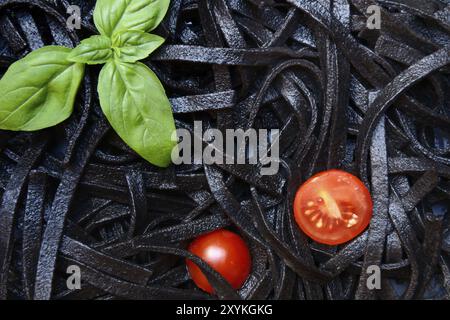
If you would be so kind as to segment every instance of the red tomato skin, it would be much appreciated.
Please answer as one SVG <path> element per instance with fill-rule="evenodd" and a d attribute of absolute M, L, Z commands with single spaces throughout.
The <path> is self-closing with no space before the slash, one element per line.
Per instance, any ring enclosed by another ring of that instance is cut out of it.
<path fill-rule="evenodd" d="M 224 277 L 235 290 L 241 288 L 251 271 L 251 256 L 246 242 L 238 235 L 225 229 L 221 229 L 216 231 L 203 235 L 195 239 L 188 247 L 189 252 L 199 257 L 207 263 L 216 271 Z M 186 259 L 187 268 L 190 275 L 195 284 L 204 291 L 213 294 L 214 290 L 201 270 L 197 265 L 188 259 Z"/>
<path fill-rule="evenodd" d="M 336 245 L 348 242 L 353 239 L 365 230 L 369 224 L 372 216 L 373 204 L 369 191 L 360 179 L 350 173 L 340 170 L 333 169 L 316 174 L 307 180 L 297 191 L 294 201 L 294 218 L 298 225 L 307 236 L 319 243 L 330 245 Z M 306 216 L 305 204 L 317 198 L 320 190 L 325 190 L 330 194 L 334 196 L 333 198 L 337 204 L 346 203 L 353 205 L 354 212 L 358 217 L 358 223 L 351 227 L 344 227 L 342 223 L 330 230 L 323 228 L 319 230 L 315 228 Z M 338 182 L 338 179 L 345 180 L 345 182 Z"/>

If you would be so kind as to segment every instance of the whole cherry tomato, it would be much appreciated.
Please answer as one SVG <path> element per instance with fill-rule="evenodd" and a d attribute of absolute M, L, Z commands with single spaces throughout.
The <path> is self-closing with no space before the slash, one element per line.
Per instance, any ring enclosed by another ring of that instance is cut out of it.
<path fill-rule="evenodd" d="M 354 238 L 362 232 L 368 225 L 372 216 L 373 203 L 369 192 L 363 183 L 355 176 L 344 171 L 338 170 L 329 170 L 315 175 L 306 181 L 297 191 L 294 202 L 294 210 L 295 220 L 304 233 L 317 242 L 330 245 L 335 245 L 344 243 Z"/>
<path fill-rule="evenodd" d="M 190 252 L 199 257 L 207 263 L 216 271 L 224 277 L 234 289 L 239 289 L 245 282 L 251 270 L 251 259 L 250 252 L 247 245 L 241 237 L 234 233 L 224 229 L 221 229 L 216 231 L 200 236 L 191 243 L 188 249 Z M 213 293 L 213 289 L 206 277 L 198 266 L 187 258 L 186 262 L 188 270 L 192 279 L 199 288 L 209 293 Z"/>

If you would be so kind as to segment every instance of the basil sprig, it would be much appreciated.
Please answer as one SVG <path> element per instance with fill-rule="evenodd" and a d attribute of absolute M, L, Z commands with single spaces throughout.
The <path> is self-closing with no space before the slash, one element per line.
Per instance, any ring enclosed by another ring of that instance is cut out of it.
<path fill-rule="evenodd" d="M 48 46 L 37 50 L 29 54 L 24 58 L 12 64 L 0 81 L 0 129 L 18 131 L 35 131 L 56 125 L 67 119 L 73 111 L 74 102 L 84 74 L 85 65 L 105 64 L 99 75 L 98 92 L 102 109 L 106 117 L 119 136 L 134 150 L 150 163 L 162 167 L 167 167 L 171 161 L 171 152 L 177 143 L 171 139 L 175 126 L 171 106 L 164 89 L 156 75 L 145 65 L 138 61 L 146 58 L 164 42 L 163 38 L 147 33 L 157 27 L 167 12 L 170 0 L 98 0 L 94 12 L 94 22 L 100 34 L 84 40 L 74 49 L 57 46 Z"/>

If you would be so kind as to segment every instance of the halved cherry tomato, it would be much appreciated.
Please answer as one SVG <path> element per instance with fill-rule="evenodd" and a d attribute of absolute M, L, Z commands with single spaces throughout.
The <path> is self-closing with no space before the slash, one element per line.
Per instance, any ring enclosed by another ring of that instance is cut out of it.
<path fill-rule="evenodd" d="M 315 175 L 309 179 L 298 189 L 294 202 L 294 210 L 295 220 L 304 233 L 317 242 L 330 245 L 335 245 L 344 243 L 354 238 L 362 232 L 368 225 L 372 216 L 373 203 L 369 191 L 365 186 L 357 177 L 344 171 L 338 170 L 329 170 Z"/>
<path fill-rule="evenodd" d="M 192 242 L 187 250 L 199 257 L 206 262 L 216 271 L 224 277 L 234 289 L 239 289 L 245 282 L 251 270 L 251 258 L 249 250 L 246 244 L 242 238 L 236 234 L 227 230 L 221 229 L 199 237 Z M 199 288 L 209 293 L 213 293 L 213 289 L 206 277 L 197 265 L 188 259 L 186 261 L 187 267 L 192 279 Z"/>

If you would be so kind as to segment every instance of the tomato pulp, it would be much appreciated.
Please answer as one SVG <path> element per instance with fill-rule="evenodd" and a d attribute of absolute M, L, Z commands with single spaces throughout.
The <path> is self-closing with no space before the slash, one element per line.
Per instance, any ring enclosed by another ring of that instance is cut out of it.
<path fill-rule="evenodd" d="M 192 242 L 187 250 L 199 257 L 207 263 L 227 280 L 234 289 L 239 289 L 245 282 L 251 270 L 251 259 L 250 252 L 247 245 L 240 236 L 227 230 L 221 229 L 199 237 Z M 187 258 L 186 262 L 189 273 L 192 279 L 199 288 L 209 293 L 213 293 L 213 289 L 206 277 L 198 266 Z"/>
<path fill-rule="evenodd" d="M 369 192 L 363 183 L 355 176 L 344 171 L 338 170 L 329 170 L 315 175 L 306 181 L 297 191 L 294 202 L 294 215 L 297 223 L 304 233 L 317 242 L 330 245 L 335 245 L 344 243 L 354 238 L 362 232 L 368 225 L 372 216 L 373 203 Z"/>

